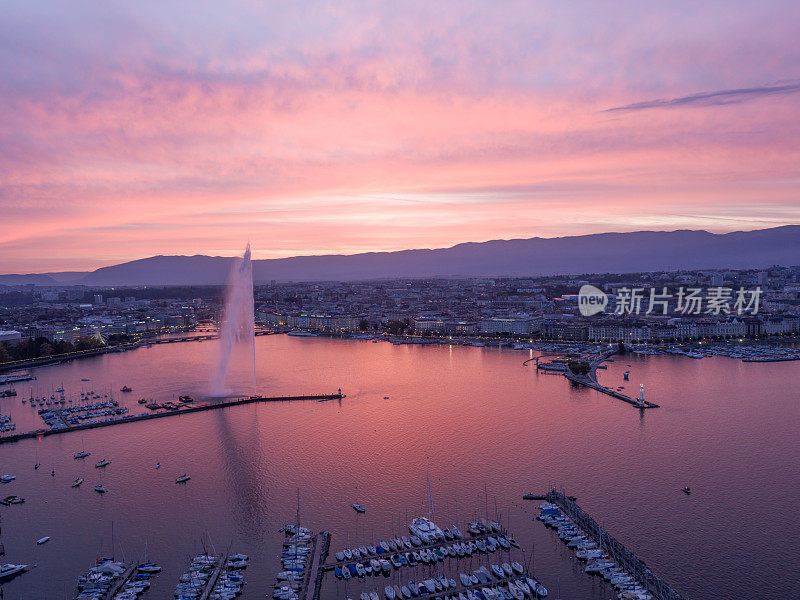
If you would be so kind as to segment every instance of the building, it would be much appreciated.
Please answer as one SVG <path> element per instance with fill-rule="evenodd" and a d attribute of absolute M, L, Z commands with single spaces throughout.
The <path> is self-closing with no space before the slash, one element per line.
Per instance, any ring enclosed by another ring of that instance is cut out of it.
<path fill-rule="evenodd" d="M 515 335 L 529 335 L 531 331 L 531 321 L 527 319 L 503 318 L 493 318 L 489 319 L 481 319 L 480 328 L 481 333 L 490 334 L 494 334 L 503 333 Z"/>
<path fill-rule="evenodd" d="M 420 334 L 429 333 L 435 333 L 447 335 L 462 335 L 476 332 L 478 329 L 478 323 L 467 321 L 448 320 L 441 318 L 431 318 L 425 317 L 414 319 L 414 326 L 416 333 Z"/>
<path fill-rule="evenodd" d="M 22 335 L 19 331 L 11 330 L 0 330 L 0 344 L 4 343 L 8 343 L 10 345 L 18 345 L 21 341 Z"/>

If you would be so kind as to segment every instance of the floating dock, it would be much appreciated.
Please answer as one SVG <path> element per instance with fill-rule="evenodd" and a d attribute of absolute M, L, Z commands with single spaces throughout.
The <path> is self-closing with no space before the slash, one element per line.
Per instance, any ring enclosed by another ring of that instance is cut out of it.
<path fill-rule="evenodd" d="M 657 600 L 686 600 L 668 584 L 661 579 L 640 559 L 612 536 L 578 505 L 575 499 L 555 490 L 551 490 L 545 497 L 547 501 L 557 505 L 578 527 L 595 541 L 616 563 L 620 567 L 627 572 Z"/>
<path fill-rule="evenodd" d="M 254 396 L 198 405 L 189 407 L 182 407 L 176 410 L 128 416 L 107 421 L 102 421 L 52 429 L 42 429 L 0 437 L 0 444 L 19 441 L 19 440 L 109 426 L 199 412 L 255 403 L 268 402 L 279 402 L 305 400 L 330 400 L 346 398 L 346 395 L 340 392 L 333 394 L 270 397 Z"/>

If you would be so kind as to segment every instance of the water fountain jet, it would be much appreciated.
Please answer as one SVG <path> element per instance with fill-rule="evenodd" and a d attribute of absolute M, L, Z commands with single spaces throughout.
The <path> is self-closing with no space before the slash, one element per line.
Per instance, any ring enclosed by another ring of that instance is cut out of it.
<path fill-rule="evenodd" d="M 254 306 L 252 266 L 250 246 L 248 242 L 243 258 L 236 258 L 231 268 L 225 300 L 224 316 L 220 329 L 220 339 L 218 360 L 213 380 L 212 397 L 223 397 L 229 395 L 230 391 L 226 385 L 226 377 L 232 351 L 237 344 L 251 346 L 253 359 L 252 380 L 253 393 L 255 396 L 256 384 Z"/>

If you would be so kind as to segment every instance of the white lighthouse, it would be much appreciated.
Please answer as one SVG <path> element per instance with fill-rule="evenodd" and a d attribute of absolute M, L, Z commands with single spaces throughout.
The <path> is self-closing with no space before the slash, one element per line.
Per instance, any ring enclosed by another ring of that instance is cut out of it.
<path fill-rule="evenodd" d="M 639 405 L 643 407 L 645 406 L 644 391 L 644 385 L 640 383 L 640 391 L 639 400 Z"/>

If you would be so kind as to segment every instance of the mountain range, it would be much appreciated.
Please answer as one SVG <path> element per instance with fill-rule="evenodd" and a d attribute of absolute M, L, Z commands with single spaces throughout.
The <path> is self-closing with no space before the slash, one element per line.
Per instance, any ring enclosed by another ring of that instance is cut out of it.
<path fill-rule="evenodd" d="M 364 280 L 386 278 L 510 276 L 534 276 L 564 274 L 617 273 L 686 269 L 763 268 L 773 265 L 800 265 L 800 224 L 765 229 L 716 234 L 701 230 L 645 231 L 546 238 L 513 239 L 461 244 L 446 248 L 363 253 L 350 255 L 301 256 L 252 261 L 255 282 L 282 281 Z M 0 275 L 0 285 L 32 284 L 42 286 L 84 285 L 88 286 L 193 285 L 215 285 L 225 283 L 233 258 L 200 255 L 188 256 L 164 256 L 160 255 L 84 272 Z"/>

